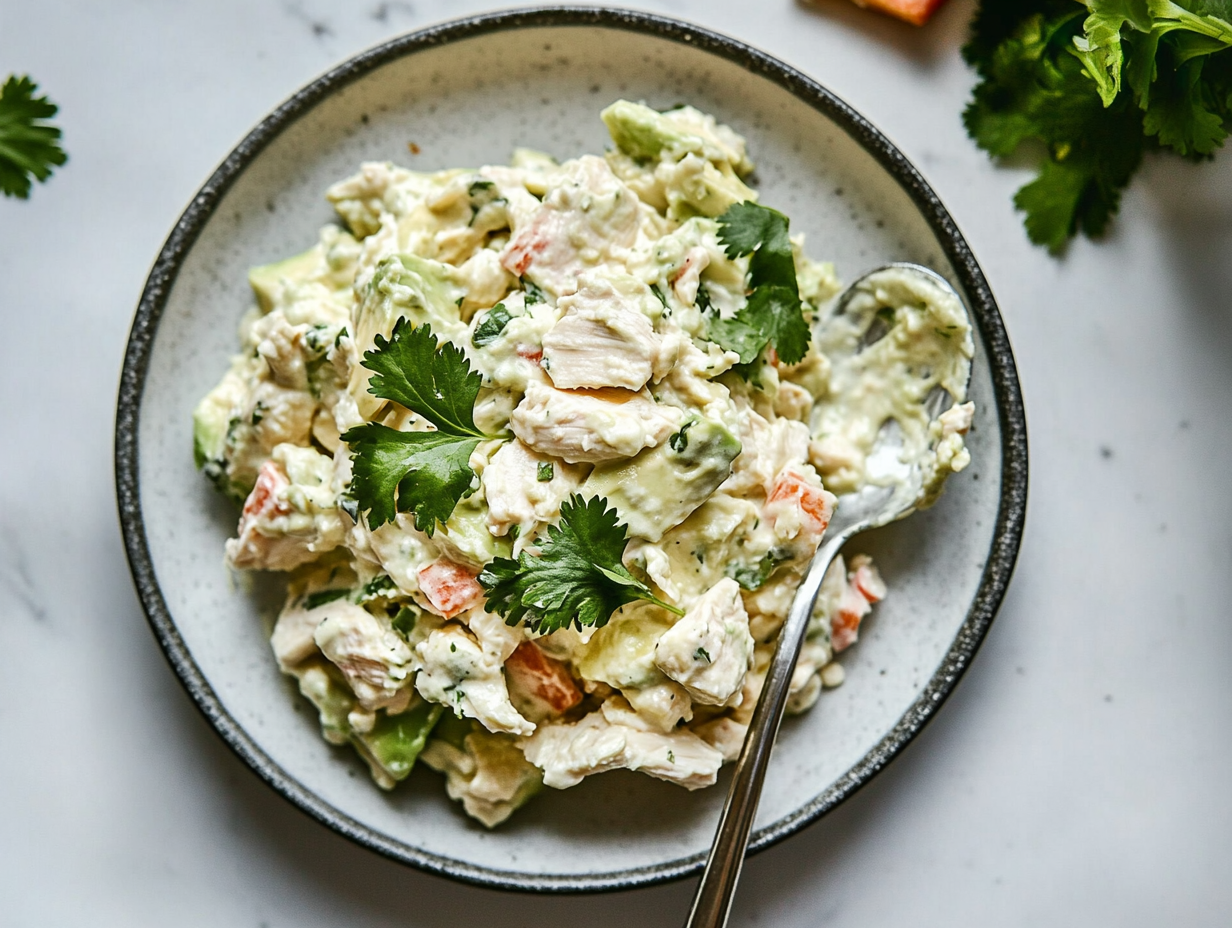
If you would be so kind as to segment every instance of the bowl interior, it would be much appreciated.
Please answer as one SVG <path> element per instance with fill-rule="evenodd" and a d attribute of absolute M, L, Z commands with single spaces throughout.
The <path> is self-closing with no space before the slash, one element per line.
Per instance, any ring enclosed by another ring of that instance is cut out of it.
<path fill-rule="evenodd" d="M 314 242 L 317 228 L 333 218 L 322 191 L 366 160 L 390 160 L 421 170 L 506 162 L 513 146 L 530 146 L 562 158 L 602 151 L 609 141 L 597 113 L 620 96 L 661 108 L 685 101 L 713 114 L 747 137 L 763 202 L 787 212 L 813 258 L 833 260 L 844 281 L 886 261 L 912 261 L 935 268 L 962 288 L 936 235 L 896 179 L 841 126 L 775 82 L 709 52 L 656 35 L 591 24 L 497 30 L 413 49 L 362 74 L 304 111 L 251 158 L 205 222 L 174 280 L 152 343 L 137 427 L 140 500 L 154 573 L 183 644 L 218 700 L 220 727 L 234 723 L 253 743 L 313 812 L 396 857 L 462 876 L 503 885 L 592 888 L 649 881 L 685 872 L 708 847 L 725 787 L 693 793 L 638 775 L 610 772 L 565 792 L 547 791 L 491 833 L 462 816 L 435 773 L 421 769 L 392 794 L 376 790 L 354 752 L 328 746 L 318 734 L 314 713 L 276 669 L 267 641 L 278 585 L 229 576 L 222 563 L 222 542 L 233 530 L 237 514 L 192 467 L 191 413 L 196 400 L 218 380 L 236 346 L 236 325 L 251 303 L 246 268 L 297 253 Z M 891 591 L 843 661 L 848 680 L 802 717 L 786 721 L 757 817 L 760 829 L 786 822 L 837 785 L 900 721 L 941 666 L 972 606 L 992 544 L 1001 487 L 1001 435 L 984 344 L 978 339 L 971 394 L 977 405 L 970 470 L 955 479 L 936 508 L 855 542 L 877 558 Z"/>

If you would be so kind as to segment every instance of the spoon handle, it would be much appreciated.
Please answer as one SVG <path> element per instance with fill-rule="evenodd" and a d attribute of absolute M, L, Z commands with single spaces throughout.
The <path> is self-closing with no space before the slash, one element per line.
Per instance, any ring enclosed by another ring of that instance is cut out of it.
<path fill-rule="evenodd" d="M 685 928 L 723 928 L 727 923 L 772 749 L 784 712 L 790 684 L 816 599 L 826 572 L 842 545 L 853 532 L 848 530 L 826 540 L 815 554 L 805 578 L 797 591 L 768 669 L 760 696 L 752 717 L 707 862 Z"/>

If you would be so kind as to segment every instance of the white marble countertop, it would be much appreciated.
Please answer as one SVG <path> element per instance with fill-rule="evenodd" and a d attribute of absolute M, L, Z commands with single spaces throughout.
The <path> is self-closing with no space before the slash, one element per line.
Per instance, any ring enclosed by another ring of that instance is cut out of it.
<path fill-rule="evenodd" d="M 1027 171 L 992 165 L 965 137 L 958 117 L 974 80 L 957 55 L 973 0 L 954 0 L 921 32 L 833 0 L 808 8 L 789 1 L 664 0 L 633 5 L 696 21 L 768 50 L 823 82 L 880 126 L 924 172 L 963 229 L 996 291 L 1017 353 L 1030 423 L 1032 484 L 1029 519 L 1015 582 L 982 651 L 946 709 L 883 775 L 820 823 L 748 863 L 734 925 L 1226 925 L 1232 917 L 1232 746 L 1232 475 L 1232 157 L 1199 167 L 1153 160 L 1130 191 L 1110 238 L 1096 245 L 1081 240 L 1059 261 L 1028 244 L 1009 200 Z M 11 448 L 0 483 L 0 803 L 0 925 L 439 926 L 670 926 L 682 923 L 693 882 L 610 896 L 536 897 L 473 889 L 406 869 L 348 843 L 279 799 L 228 751 L 191 704 L 158 649 L 133 592 L 118 533 L 111 464 L 114 399 L 129 323 L 149 265 L 178 214 L 213 167 L 263 114 L 325 68 L 395 33 L 491 7 L 479 1 L 183 0 L 179 3 L 44 1 L 6 6 L 0 38 L 0 72 L 30 72 L 59 104 L 71 162 L 28 202 L 0 200 L 0 302 L 5 314 L 0 380 Z"/>

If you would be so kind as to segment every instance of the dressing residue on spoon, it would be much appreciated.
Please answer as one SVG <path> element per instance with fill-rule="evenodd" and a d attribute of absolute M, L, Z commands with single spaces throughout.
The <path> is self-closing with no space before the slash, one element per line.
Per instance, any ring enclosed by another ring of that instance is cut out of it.
<path fill-rule="evenodd" d="M 888 267 L 866 276 L 816 329 L 817 348 L 830 361 L 829 388 L 812 409 L 810 459 L 831 491 L 842 495 L 868 484 L 883 485 L 900 477 L 904 470 L 920 469 L 923 489 L 917 509 L 934 503 L 948 474 L 963 470 L 971 459 L 962 440 L 971 423 L 974 405 L 965 401 L 974 344 L 966 312 L 956 294 L 909 265 Z"/>

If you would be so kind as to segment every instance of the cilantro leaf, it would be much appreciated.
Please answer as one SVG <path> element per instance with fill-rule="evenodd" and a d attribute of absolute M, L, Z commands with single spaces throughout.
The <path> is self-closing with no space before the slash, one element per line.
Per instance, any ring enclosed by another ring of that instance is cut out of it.
<path fill-rule="evenodd" d="M 1214 101 L 1205 100 L 1200 83 L 1201 73 L 1206 62 L 1200 57 L 1161 74 L 1151 87 L 1143 120 L 1144 131 L 1148 135 L 1157 137 L 1161 144 L 1172 148 L 1182 155 L 1210 155 L 1221 145 L 1229 133 L 1220 114 L 1216 110 Z"/>
<path fill-rule="evenodd" d="M 768 334 L 770 342 L 774 345 L 780 361 L 786 364 L 795 364 L 802 360 L 807 352 L 811 331 L 802 311 L 802 305 L 796 287 L 776 286 L 758 287 L 751 296 L 745 308 L 751 319 L 755 319 Z"/>
<path fill-rule="evenodd" d="M 498 338 L 512 317 L 502 302 L 497 304 L 484 317 L 476 327 L 472 336 L 472 345 L 477 348 L 486 346 Z"/>
<path fill-rule="evenodd" d="M 1048 15 L 1038 12 L 1021 20 L 1015 29 L 978 67 L 983 75 L 963 116 L 967 130 L 976 143 L 997 158 L 1012 154 L 1024 141 L 1042 142 L 1047 152 L 1037 178 L 1018 191 L 1014 203 L 1024 214 L 1029 239 L 1058 253 L 1079 230 L 1093 236 L 1102 233 L 1119 205 L 1120 193 L 1138 167 L 1145 145 L 1140 116 L 1124 94 L 1106 109 L 1072 44 L 1082 29 L 1082 8 L 1068 0 L 1051 3 Z"/>
<path fill-rule="evenodd" d="M 375 349 L 366 352 L 362 364 L 374 373 L 369 385 L 369 392 L 379 397 L 395 401 L 431 422 L 438 430 L 457 436 L 487 437 L 473 423 L 473 408 L 483 377 L 472 369 L 460 348 L 448 342 L 439 345 L 428 324 L 415 327 L 404 317 L 397 321 L 388 341 L 378 334 L 374 339 Z"/>
<path fill-rule="evenodd" d="M 1070 140 L 1086 121 L 1100 111 L 1099 99 L 1089 92 L 1089 81 L 1082 75 L 1080 65 L 1068 53 L 1069 42 L 1080 27 L 1080 9 L 1052 21 L 1037 15 L 1023 20 L 1018 30 L 1001 44 L 982 68 L 985 78 L 973 91 L 973 99 L 963 114 L 964 124 L 972 138 L 989 153 L 996 156 L 1009 156 L 1027 139 L 1036 139 L 1050 143 Z"/>
<path fill-rule="evenodd" d="M 369 423 L 349 430 L 341 436 L 351 447 L 353 458 L 352 492 L 359 502 L 359 508 L 368 512 L 368 524 L 372 529 L 394 520 L 398 511 L 413 511 L 415 528 L 431 536 L 437 521 L 447 521 L 458 502 L 470 487 L 474 473 L 467 462 L 481 438 L 457 438 L 439 431 L 403 432 L 378 424 Z"/>
<path fill-rule="evenodd" d="M 788 233 L 789 221 L 785 214 L 750 201 L 734 204 L 723 214 L 718 217 L 719 241 L 725 245 L 725 252 L 730 259 L 751 254 L 749 273 L 751 287 L 779 286 L 796 290 L 795 265 Z"/>
<path fill-rule="evenodd" d="M 730 259 L 750 254 L 769 239 L 776 237 L 776 217 L 785 220 L 781 213 L 750 201 L 734 204 L 716 219 L 720 230 L 719 240 L 725 247 L 725 253 Z"/>
<path fill-rule="evenodd" d="M 363 366 L 374 372 L 368 390 L 375 395 L 399 403 L 434 425 L 436 430 L 403 432 L 372 422 L 348 430 L 341 438 L 351 446 L 353 471 L 349 492 L 357 502 L 357 511 L 366 511 L 372 529 L 394 520 L 398 512 L 413 511 L 415 528 L 432 536 L 437 522 L 447 520 L 475 477 L 468 460 L 479 442 L 489 437 L 473 424 L 473 407 L 483 378 L 471 369 L 461 350 L 449 343 L 439 345 L 428 324 L 414 327 L 404 317 L 396 323 L 389 340 L 377 335 L 374 349 L 364 354 Z"/>
<path fill-rule="evenodd" d="M 963 58 L 983 76 L 987 76 L 985 69 L 994 56 L 999 46 L 1013 35 L 1023 21 L 1038 14 L 1051 18 L 1060 12 L 1069 9 L 1071 0 L 1019 0 L 1013 3 L 995 2 L 981 2 L 970 26 L 970 37 L 962 50 Z"/>
<path fill-rule="evenodd" d="M 1232 3 L 1222 0 L 1086 0 L 1091 11 L 1084 23 L 1084 35 L 1075 42 L 1088 73 L 1096 83 L 1105 105 L 1110 105 L 1121 86 L 1122 65 L 1128 57 L 1125 73 L 1140 107 L 1148 109 L 1149 85 L 1166 69 L 1172 68 L 1194 56 L 1211 54 L 1232 45 Z M 1155 59 L 1159 51 L 1165 48 L 1183 50 L 1179 61 L 1161 68 Z"/>
<path fill-rule="evenodd" d="M 31 177 L 42 183 L 49 178 L 55 166 L 63 165 L 68 157 L 60 146 L 61 130 L 47 123 L 58 111 L 58 107 L 45 96 L 34 97 L 38 85 L 27 76 L 10 75 L 0 90 L 0 188 L 6 196 L 28 199 L 32 188 Z"/>
<path fill-rule="evenodd" d="M 738 354 L 740 365 L 748 365 L 762 353 L 768 341 L 767 335 L 757 323 L 749 318 L 743 309 L 734 316 L 728 319 L 717 317 L 710 320 L 707 329 L 707 337 L 724 349 Z"/>
<path fill-rule="evenodd" d="M 781 361 L 788 364 L 798 363 L 806 355 L 811 334 L 800 299 L 787 217 L 780 212 L 749 201 L 731 205 L 718 219 L 719 238 L 729 259 L 749 255 L 749 285 L 752 291 L 743 307 L 730 319 L 711 318 L 708 325 L 707 337 L 725 349 L 737 352 L 742 366 L 752 363 L 768 345 L 773 345 Z"/>
<path fill-rule="evenodd" d="M 526 620 L 534 631 L 546 634 L 574 623 L 577 627 L 605 625 L 615 610 L 638 599 L 654 603 L 680 615 L 679 609 L 656 598 L 647 586 L 630 574 L 621 561 L 627 541 L 627 528 L 620 523 L 615 509 L 608 509 L 606 499 L 596 497 L 586 501 L 576 494 L 562 504 L 559 525 L 549 526 L 537 556 L 523 550 L 517 559 L 498 558 L 489 563 L 477 579 L 487 592 L 485 608 L 502 615 L 510 626 Z"/>
<path fill-rule="evenodd" d="M 1025 225 L 1031 240 L 1056 252 L 1062 249 L 1075 230 L 1083 191 L 1091 180 L 1090 174 L 1076 165 L 1047 160 L 1042 164 L 1038 177 L 1018 190 L 1014 198 L 1014 205 L 1026 214 Z"/>
<path fill-rule="evenodd" d="M 708 335 L 723 347 L 740 355 L 740 364 L 749 364 L 757 358 L 768 343 L 773 343 L 783 363 L 793 364 L 802 360 L 807 351 L 811 332 L 802 312 L 798 293 L 787 288 L 770 286 L 755 289 L 745 305 L 731 320 L 714 319 L 709 322 Z"/>

